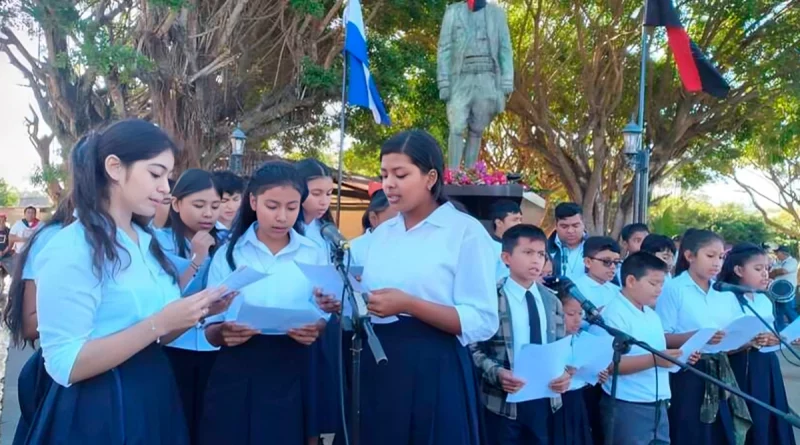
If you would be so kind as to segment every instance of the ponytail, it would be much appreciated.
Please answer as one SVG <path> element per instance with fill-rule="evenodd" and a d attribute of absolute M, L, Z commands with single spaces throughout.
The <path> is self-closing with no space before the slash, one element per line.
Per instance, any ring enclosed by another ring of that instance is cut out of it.
<path fill-rule="evenodd" d="M 105 169 L 105 160 L 110 156 L 116 156 L 125 167 L 129 166 L 138 161 L 152 159 L 167 150 L 172 151 L 174 155 L 178 155 L 177 147 L 163 131 L 151 123 L 141 120 L 133 119 L 116 122 L 101 132 L 92 131 L 83 138 L 72 153 L 70 162 L 72 187 L 71 198 L 81 223 L 85 229 L 86 240 L 91 248 L 93 270 L 98 279 L 103 277 L 106 261 L 112 264 L 110 271 L 112 275 L 127 266 L 120 257 L 119 250 L 124 251 L 128 256 L 126 263 L 130 263 L 130 255 L 117 239 L 117 227 L 107 208 L 110 202 L 111 179 Z M 177 282 L 177 272 L 153 237 L 149 249 L 164 270 Z M 142 215 L 134 215 L 131 221 L 152 237 L 153 232 L 149 225 L 150 217 Z"/>

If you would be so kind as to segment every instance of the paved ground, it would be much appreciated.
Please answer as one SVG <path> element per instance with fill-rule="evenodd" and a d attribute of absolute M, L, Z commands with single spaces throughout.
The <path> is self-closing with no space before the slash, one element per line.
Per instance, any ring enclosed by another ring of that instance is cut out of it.
<path fill-rule="evenodd" d="M 11 445 L 18 420 L 20 415 L 17 394 L 17 377 L 22 367 L 34 351 L 30 347 L 23 350 L 8 348 L 7 360 L 5 364 L 5 387 L 2 408 L 2 412 L 0 415 L 0 445 Z"/>

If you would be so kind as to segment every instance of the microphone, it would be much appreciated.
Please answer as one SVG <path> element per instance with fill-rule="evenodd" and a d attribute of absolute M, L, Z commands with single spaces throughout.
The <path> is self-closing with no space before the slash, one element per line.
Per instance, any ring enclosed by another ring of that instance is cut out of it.
<path fill-rule="evenodd" d="M 549 288 L 557 292 L 561 290 L 566 293 L 571 297 L 578 301 L 582 309 L 586 314 L 586 319 L 590 321 L 595 320 L 603 320 L 598 309 L 592 302 L 585 297 L 572 280 L 564 276 L 555 276 L 553 277 L 546 277 L 544 280 L 544 285 Z"/>
<path fill-rule="evenodd" d="M 349 250 L 350 246 L 348 240 L 342 235 L 337 227 L 334 223 L 330 222 L 326 222 L 322 224 L 321 230 L 321 234 L 324 239 L 331 244 L 336 248 L 340 250 Z"/>
<path fill-rule="evenodd" d="M 713 289 L 719 292 L 731 292 L 738 295 L 748 293 L 757 293 L 765 294 L 769 293 L 765 290 L 758 289 L 747 286 L 737 285 L 719 281 L 718 281 L 713 284 Z"/>

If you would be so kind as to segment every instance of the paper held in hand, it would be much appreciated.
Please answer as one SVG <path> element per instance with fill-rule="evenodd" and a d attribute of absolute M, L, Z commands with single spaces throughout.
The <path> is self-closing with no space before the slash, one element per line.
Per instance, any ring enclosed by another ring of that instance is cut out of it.
<path fill-rule="evenodd" d="M 338 300 L 342 299 L 344 284 L 341 275 L 333 265 L 318 265 L 295 262 L 298 267 L 313 286 L 321 289 L 323 294 L 332 296 Z M 352 272 L 352 270 L 348 278 L 349 282 L 352 287 L 354 292 L 365 292 L 360 282 L 355 279 Z"/>
<path fill-rule="evenodd" d="M 707 344 L 709 340 L 713 337 L 717 330 L 713 328 L 705 328 L 699 330 L 691 337 L 679 348 L 683 353 L 679 359 L 679 361 L 686 363 L 691 355 L 695 352 L 702 351 Z M 667 369 L 671 373 L 679 372 L 682 368 L 676 365 Z"/>
<path fill-rule="evenodd" d="M 549 383 L 564 374 L 571 354 L 571 336 L 545 345 L 525 344 L 515 358 L 514 368 L 512 371 L 515 376 L 525 381 L 525 385 L 516 393 L 507 395 L 506 402 L 515 403 L 544 398 L 554 397 L 560 395 L 549 389 Z"/>
<path fill-rule="evenodd" d="M 226 286 L 229 292 L 239 291 L 248 286 L 267 277 L 267 275 L 246 266 L 242 265 L 226 277 L 218 286 Z"/>
<path fill-rule="evenodd" d="M 757 335 L 766 329 L 757 317 L 750 315 L 746 315 L 736 319 L 731 322 L 722 330 L 725 334 L 721 342 L 716 345 L 705 344 L 701 352 L 706 353 L 711 353 L 726 352 L 739 349 L 752 340 Z"/>
<path fill-rule="evenodd" d="M 324 318 L 324 314 L 316 308 L 309 305 L 307 308 L 285 308 L 250 305 L 243 301 L 236 317 L 235 322 L 259 330 L 262 334 L 275 335 L 285 334 L 291 329 L 299 328 L 313 324 Z"/>
<path fill-rule="evenodd" d="M 790 343 L 800 338 L 800 318 L 798 318 L 782 330 L 779 334 L 786 342 Z M 780 343 L 779 345 L 763 347 L 760 350 L 760 352 L 765 353 L 773 352 L 779 350 L 781 347 Z"/>
<path fill-rule="evenodd" d="M 577 336 L 573 336 L 572 347 L 572 362 L 569 364 L 574 367 L 573 382 L 577 382 L 574 387 L 571 385 L 570 389 L 577 389 L 580 382 L 584 382 L 593 385 L 598 383 L 600 372 L 608 368 L 612 362 L 613 356 L 613 337 L 604 333 L 601 335 L 594 335 L 590 333 L 583 333 Z"/>

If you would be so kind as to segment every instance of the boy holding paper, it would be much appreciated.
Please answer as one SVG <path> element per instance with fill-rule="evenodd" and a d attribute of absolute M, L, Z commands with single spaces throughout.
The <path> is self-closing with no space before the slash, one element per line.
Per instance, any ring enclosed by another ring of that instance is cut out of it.
<path fill-rule="evenodd" d="M 604 393 L 601 403 L 604 431 L 609 432 L 610 422 L 614 421 L 613 444 L 626 445 L 645 445 L 655 442 L 670 443 L 667 405 L 671 395 L 668 368 L 673 367 L 672 363 L 655 356 L 635 346 L 620 360 L 615 418 L 610 418 L 611 390 L 611 378 L 603 384 Z M 639 252 L 629 256 L 622 265 L 621 274 L 623 285 L 620 297 L 612 300 L 602 313 L 606 324 L 628 334 L 677 359 L 683 355 L 681 349 L 667 349 L 661 320 L 652 308 L 660 294 L 669 266 L 658 258 L 646 252 Z M 690 363 L 696 362 L 700 354 L 695 352 L 689 358 Z"/>
<path fill-rule="evenodd" d="M 548 444 L 553 412 L 561 408 L 561 398 L 541 399 L 515 403 L 506 402 L 507 395 L 518 391 L 527 383 L 513 375 L 514 358 L 526 344 L 544 344 L 553 342 L 565 335 L 562 304 L 550 290 L 536 282 L 540 275 L 547 255 L 545 233 L 534 225 L 520 224 L 507 230 L 502 237 L 502 259 L 509 269 L 509 277 L 498 283 L 497 294 L 500 325 L 497 333 L 489 340 L 470 345 L 474 362 L 480 373 L 480 397 L 485 409 L 487 435 L 488 443 L 493 445 L 536 444 Z M 564 374 L 549 383 L 550 389 L 557 393 L 564 393 L 570 386 L 571 376 L 565 370 Z"/>

